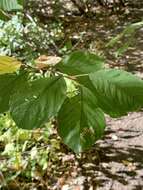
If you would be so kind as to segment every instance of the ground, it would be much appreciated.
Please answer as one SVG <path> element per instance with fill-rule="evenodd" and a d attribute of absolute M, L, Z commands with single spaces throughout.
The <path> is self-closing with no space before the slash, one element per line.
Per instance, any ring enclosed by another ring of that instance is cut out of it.
<path fill-rule="evenodd" d="M 107 118 L 107 127 L 104 139 L 98 141 L 90 151 L 81 155 L 74 155 L 68 151 L 67 155 L 64 155 L 62 159 L 62 164 L 57 168 L 57 172 L 62 174 L 58 179 L 54 186 L 50 188 L 56 189 L 69 190 L 79 190 L 86 189 L 95 190 L 93 189 L 100 190 L 142 190 L 143 188 L 143 140 L 142 142 L 143 134 L 143 112 L 133 113 L 119 119 L 115 119 Z M 63 173 L 62 169 L 66 168 Z"/>

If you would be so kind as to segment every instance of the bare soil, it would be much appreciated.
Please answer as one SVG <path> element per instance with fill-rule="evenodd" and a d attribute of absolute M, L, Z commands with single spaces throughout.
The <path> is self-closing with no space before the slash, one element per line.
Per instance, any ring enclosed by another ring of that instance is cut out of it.
<path fill-rule="evenodd" d="M 67 152 L 67 154 L 63 155 L 61 164 L 57 169 L 59 173 L 63 167 L 64 170 L 57 180 L 54 186 L 51 186 L 52 189 L 71 190 L 82 190 L 86 189 L 93 190 L 143 190 L 143 112 L 138 113 L 133 113 L 119 119 L 115 119 L 107 118 L 107 126 L 104 138 L 96 143 L 94 147 L 89 151 L 80 155 L 75 155 L 71 152 Z"/>

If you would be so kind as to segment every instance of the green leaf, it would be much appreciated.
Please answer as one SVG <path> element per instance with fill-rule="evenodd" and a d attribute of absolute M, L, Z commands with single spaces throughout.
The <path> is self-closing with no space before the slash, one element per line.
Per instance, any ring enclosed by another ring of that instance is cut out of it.
<path fill-rule="evenodd" d="M 9 110 L 9 102 L 10 98 L 13 94 L 16 90 L 17 92 L 16 88 L 19 86 L 24 85 L 24 83 L 26 80 L 26 79 L 25 75 L 21 74 L 22 75 L 12 74 L 6 74 L 4 75 L 0 75 L 0 113 L 1 113 L 5 112 Z"/>
<path fill-rule="evenodd" d="M 13 90 L 13 84 L 16 78 L 16 75 L 8 74 L 6 75 L 0 75 L 0 113 L 2 113 L 8 110 L 9 108 L 9 101 L 11 93 Z"/>
<path fill-rule="evenodd" d="M 18 4 L 23 5 L 25 2 L 25 0 L 17 0 Z"/>
<path fill-rule="evenodd" d="M 143 81 L 135 76 L 127 72 L 119 70 L 113 69 L 109 69 L 105 70 L 101 70 L 95 73 L 90 73 L 89 77 L 79 78 L 79 82 L 83 84 L 87 87 L 93 92 L 96 97 L 98 102 L 98 106 L 106 113 L 113 117 L 118 117 L 126 114 L 131 111 L 136 111 L 142 107 L 143 105 Z"/>
<path fill-rule="evenodd" d="M 65 99 L 66 95 L 66 85 L 64 79 L 60 77 L 52 77 L 50 78 L 42 78 L 34 81 L 30 83 L 25 87 L 21 86 L 21 87 L 18 92 L 14 94 L 11 100 L 11 115 L 18 127 L 25 129 L 30 129 L 37 128 L 44 124 L 46 122 L 52 117 L 56 116 L 56 115 Z"/>
<path fill-rule="evenodd" d="M 18 4 L 17 0 L 0 0 L 0 9 L 5 10 L 3 11 L 8 11 L 21 10 L 22 8 L 23 7 L 19 4 Z"/>
<path fill-rule="evenodd" d="M 87 149 L 91 147 L 95 142 L 98 139 L 102 136 L 104 131 L 105 125 L 104 115 L 100 108 L 97 107 L 95 96 L 86 88 L 85 87 L 81 87 L 80 92 L 80 94 L 71 98 L 67 98 L 64 103 L 59 113 L 58 118 L 58 122 L 59 124 L 58 129 L 59 133 L 63 140 L 65 144 L 69 146 L 74 152 L 78 153 Z"/>
<path fill-rule="evenodd" d="M 6 56 L 1 56 L 0 54 L 0 75 L 2 74 L 11 73 L 15 72 L 20 69 L 21 63 L 21 62 L 16 59 L 17 58 Z"/>
<path fill-rule="evenodd" d="M 60 72 L 65 73 L 69 75 L 76 75 L 85 74 L 89 73 L 94 72 L 102 68 L 105 60 L 97 55 L 86 52 L 78 51 L 76 52 L 74 52 L 64 58 L 61 62 L 56 65 L 56 67 Z"/>

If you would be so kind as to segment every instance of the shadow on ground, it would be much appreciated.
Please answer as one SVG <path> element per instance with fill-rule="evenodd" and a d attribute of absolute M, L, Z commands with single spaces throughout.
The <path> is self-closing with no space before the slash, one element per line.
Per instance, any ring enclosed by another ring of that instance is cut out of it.
<path fill-rule="evenodd" d="M 78 160 L 80 164 L 81 171 L 81 175 L 86 177 L 84 185 L 85 189 L 89 189 L 91 186 L 95 189 L 100 190 L 111 190 L 109 189 L 116 190 L 143 190 L 143 140 L 142 142 L 143 136 L 143 120 L 142 113 L 134 113 L 126 117 L 124 117 L 120 120 L 112 120 L 108 121 L 108 127 L 104 139 L 99 141 L 92 150 L 87 153 L 84 153 L 80 159 Z"/>

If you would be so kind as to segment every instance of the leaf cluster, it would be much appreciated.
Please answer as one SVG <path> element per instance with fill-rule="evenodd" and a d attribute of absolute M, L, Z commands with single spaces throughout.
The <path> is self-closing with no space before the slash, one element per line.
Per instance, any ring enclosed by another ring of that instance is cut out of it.
<path fill-rule="evenodd" d="M 41 128 L 46 123 L 51 120 L 57 120 L 58 131 L 65 144 L 77 153 L 90 148 L 95 142 L 103 136 L 105 127 L 105 123 L 104 112 L 112 117 L 119 117 L 125 115 L 129 112 L 139 110 L 143 105 L 143 81 L 130 73 L 124 71 L 113 69 L 104 69 L 104 59 L 97 55 L 86 52 L 78 51 L 70 54 L 65 57 L 59 62 L 48 67 L 47 66 L 47 71 L 42 72 L 42 74 L 37 76 L 37 68 L 30 69 L 26 67 L 14 73 L 4 74 L 0 75 L 0 114 L 8 111 L 18 127 L 25 129 Z M 70 95 L 67 86 L 67 79 L 73 81 L 75 92 Z"/>

